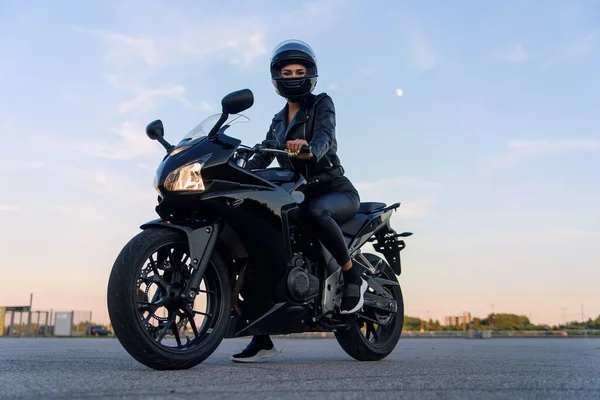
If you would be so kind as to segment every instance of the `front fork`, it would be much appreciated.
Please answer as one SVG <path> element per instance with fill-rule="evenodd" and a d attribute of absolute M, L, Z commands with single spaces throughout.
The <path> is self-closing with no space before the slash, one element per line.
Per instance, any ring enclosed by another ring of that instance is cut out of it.
<path fill-rule="evenodd" d="M 142 230 L 153 226 L 159 226 L 184 232 L 188 239 L 192 269 L 193 269 L 190 279 L 180 296 L 188 301 L 193 301 L 199 292 L 200 285 L 215 247 L 223 228 L 223 222 L 219 220 L 205 223 L 198 227 L 193 228 L 188 226 L 173 224 L 168 221 L 154 220 L 141 226 Z"/>

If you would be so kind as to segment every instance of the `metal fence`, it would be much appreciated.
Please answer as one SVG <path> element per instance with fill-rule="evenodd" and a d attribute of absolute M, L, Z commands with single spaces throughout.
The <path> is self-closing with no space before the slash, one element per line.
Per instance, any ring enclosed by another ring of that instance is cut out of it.
<path fill-rule="evenodd" d="M 63 336 L 82 336 L 86 334 L 86 330 L 92 323 L 92 312 L 90 311 L 39 311 L 34 310 L 30 311 L 24 308 L 16 308 L 2 307 L 2 311 L 0 314 L 0 336 L 46 336 L 50 335 Z"/>

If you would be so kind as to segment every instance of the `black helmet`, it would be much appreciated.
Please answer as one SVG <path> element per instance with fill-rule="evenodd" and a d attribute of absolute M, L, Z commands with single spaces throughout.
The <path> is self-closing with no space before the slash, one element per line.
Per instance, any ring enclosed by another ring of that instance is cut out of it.
<path fill-rule="evenodd" d="M 270 66 L 272 81 L 276 91 L 280 95 L 292 101 L 300 100 L 305 96 L 312 93 L 316 85 L 318 76 L 317 69 L 316 57 L 312 48 L 306 43 L 299 40 L 287 40 L 277 45 L 272 53 Z M 298 78 L 283 78 L 281 75 L 281 67 L 293 63 L 297 63 L 307 67 L 307 73 L 304 77 Z"/>

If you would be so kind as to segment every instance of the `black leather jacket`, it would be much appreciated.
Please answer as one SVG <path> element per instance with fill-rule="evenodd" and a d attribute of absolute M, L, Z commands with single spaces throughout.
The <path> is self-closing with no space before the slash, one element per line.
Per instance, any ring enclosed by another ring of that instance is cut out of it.
<path fill-rule="evenodd" d="M 327 181 L 335 177 L 343 175 L 344 171 L 337 154 L 337 143 L 335 135 L 335 128 L 336 124 L 334 104 L 330 96 L 324 93 L 317 96 L 310 94 L 304 101 L 288 128 L 286 128 L 288 111 L 288 105 L 275 115 L 266 136 L 266 140 L 275 140 L 282 144 L 289 140 L 304 139 L 309 143 L 314 157 L 308 160 L 302 160 L 285 156 L 277 156 L 277 161 L 281 167 L 294 169 L 303 175 L 307 180 L 309 184 Z M 270 165 L 275 156 L 271 154 L 257 154 L 248 161 L 246 168 L 253 169 L 264 169 Z"/>

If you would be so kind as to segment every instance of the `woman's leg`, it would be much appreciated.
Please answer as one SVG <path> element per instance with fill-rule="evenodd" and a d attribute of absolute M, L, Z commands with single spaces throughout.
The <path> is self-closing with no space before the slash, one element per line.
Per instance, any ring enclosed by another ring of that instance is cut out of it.
<path fill-rule="evenodd" d="M 321 195 L 309 201 L 306 208 L 313 220 L 317 236 L 322 243 L 326 247 L 342 268 L 344 280 L 343 295 L 341 309 L 342 314 L 354 313 L 360 309 L 364 302 L 364 294 L 367 288 L 367 284 L 353 267 L 343 234 L 338 224 L 350 220 L 357 212 L 360 206 L 360 201 L 358 195 L 351 191 L 349 192 L 334 192 Z"/>
<path fill-rule="evenodd" d="M 306 205 L 306 209 L 311 217 L 316 229 L 317 237 L 330 252 L 340 266 L 347 270 L 351 265 L 350 257 L 343 234 L 338 224 L 345 222 L 353 218 L 359 209 L 360 203 L 357 196 L 350 192 L 334 192 L 327 193 L 310 200 Z"/>

